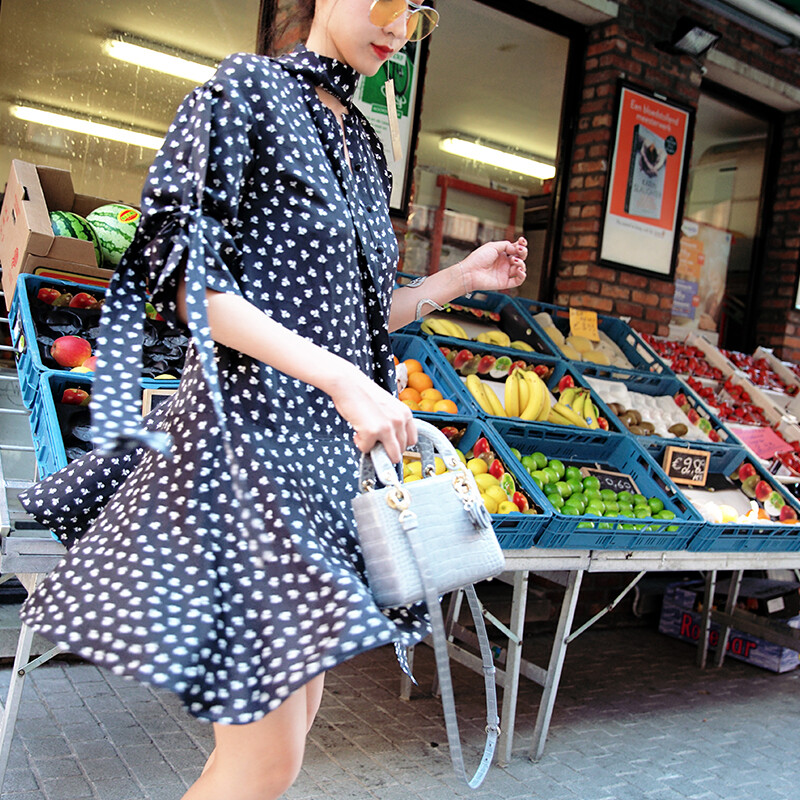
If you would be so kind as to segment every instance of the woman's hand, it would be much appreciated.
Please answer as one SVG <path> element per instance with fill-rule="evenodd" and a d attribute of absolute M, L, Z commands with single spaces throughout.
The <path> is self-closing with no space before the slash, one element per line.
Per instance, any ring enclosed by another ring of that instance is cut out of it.
<path fill-rule="evenodd" d="M 519 237 L 516 242 L 505 241 L 489 242 L 479 247 L 457 265 L 462 272 L 465 290 L 470 292 L 478 290 L 499 291 L 518 287 L 526 279 L 526 269 L 525 260 L 528 254 L 527 243 L 524 237 Z"/>
<path fill-rule="evenodd" d="M 369 452 L 377 441 L 381 442 L 393 464 L 402 461 L 402 452 L 417 442 L 417 431 L 409 407 L 375 383 L 357 369 L 349 370 L 328 390 L 338 412 L 355 430 L 354 442 L 361 452 Z"/>

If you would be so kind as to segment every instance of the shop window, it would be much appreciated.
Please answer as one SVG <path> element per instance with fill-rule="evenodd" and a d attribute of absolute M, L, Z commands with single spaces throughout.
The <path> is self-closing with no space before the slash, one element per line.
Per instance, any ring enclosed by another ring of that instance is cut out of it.
<path fill-rule="evenodd" d="M 137 44 L 147 49 L 179 53 L 209 69 L 231 52 L 254 50 L 258 25 L 259 0 L 228 0 L 224 3 L 209 3 L 204 0 L 142 0 L 135 4 L 118 0 L 62 0 L 57 5 L 49 0 L 3 0 L 0 18 L 0 186 L 5 182 L 12 158 L 71 170 L 75 191 L 130 203 L 138 203 L 146 171 L 181 99 L 204 79 L 202 71 L 191 77 L 179 77 L 122 61 L 110 54 L 114 42 Z M 121 136 L 134 132 L 150 135 L 151 146 L 127 143 L 66 129 L 78 120 L 102 123 L 118 130 L 105 132 Z M 41 117 L 41 111 L 59 116 Z"/>
<path fill-rule="evenodd" d="M 552 218 L 550 190 L 557 160 L 565 81 L 570 45 L 569 37 L 533 24 L 475 0 L 450 0 L 442 6 L 442 22 L 430 41 L 414 174 L 414 194 L 410 214 L 403 270 L 415 274 L 426 274 L 432 263 L 443 268 L 457 261 L 478 242 L 507 237 L 510 218 L 506 194 L 514 197 L 516 234 L 524 231 L 529 240 L 528 280 L 519 293 L 537 298 L 548 224 Z M 448 138 L 489 146 L 507 155 L 518 156 L 540 163 L 539 178 L 522 172 L 517 167 L 503 168 L 484 163 L 473 156 L 455 155 L 442 149 L 442 141 Z M 433 252 L 434 210 L 439 206 L 441 188 L 436 179 L 445 174 L 480 188 L 474 192 L 447 188 L 447 210 L 440 256 Z M 487 197 L 481 188 L 496 189 L 501 197 Z"/>
<path fill-rule="evenodd" d="M 749 349 L 748 333 L 753 299 L 761 222 L 763 189 L 770 131 L 769 119 L 716 94 L 702 93 L 698 106 L 679 259 L 676 271 L 675 302 L 673 308 L 673 330 L 678 333 L 694 329 L 732 349 Z"/>

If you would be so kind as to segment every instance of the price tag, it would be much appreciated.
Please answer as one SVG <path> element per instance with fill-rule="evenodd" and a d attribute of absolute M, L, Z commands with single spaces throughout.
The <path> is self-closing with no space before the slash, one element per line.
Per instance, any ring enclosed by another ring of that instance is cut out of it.
<path fill-rule="evenodd" d="M 688 449 L 680 447 L 668 446 L 665 452 L 663 463 L 663 467 L 668 476 L 676 483 L 702 487 L 706 485 L 709 464 L 711 455 L 709 451 Z"/>
<path fill-rule="evenodd" d="M 599 479 L 601 489 L 609 489 L 615 492 L 627 491 L 633 494 L 640 494 L 639 490 L 634 480 L 631 475 L 623 473 L 606 470 L 598 468 L 582 467 L 581 472 L 584 476 L 591 475 L 595 476 Z"/>
<path fill-rule="evenodd" d="M 793 448 L 769 427 L 748 427 L 742 426 L 735 429 L 736 436 L 758 457 L 764 459 L 770 459 L 778 453 L 791 452 Z"/>
<path fill-rule="evenodd" d="M 569 308 L 570 334 L 577 336 L 582 336 L 592 341 L 599 341 L 597 312 L 592 311 L 575 309 Z"/>

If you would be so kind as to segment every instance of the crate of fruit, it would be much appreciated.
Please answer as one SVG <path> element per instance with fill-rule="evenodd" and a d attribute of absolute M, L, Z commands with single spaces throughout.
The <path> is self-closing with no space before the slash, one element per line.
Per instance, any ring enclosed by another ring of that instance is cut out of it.
<path fill-rule="evenodd" d="M 32 407 L 43 371 L 48 370 L 69 372 L 74 369 L 88 371 L 93 370 L 94 350 L 105 292 L 93 286 L 47 278 L 37 275 L 24 273 L 19 276 L 9 316 L 9 320 L 23 402 L 28 408 Z M 178 379 L 181 374 L 189 340 L 186 331 L 168 325 L 150 305 L 145 323 L 143 366 L 143 377 L 154 379 L 168 375 L 163 380 Z"/>
<path fill-rule="evenodd" d="M 545 430 L 506 421 L 492 423 L 507 446 L 514 448 L 525 471 L 521 476 L 524 487 L 534 486 L 544 492 L 553 515 L 535 544 L 540 547 L 617 550 L 685 550 L 704 525 L 702 518 L 658 465 L 630 436 L 619 434 L 598 435 L 596 431 L 584 431 L 576 436 L 564 430 Z"/>
<path fill-rule="evenodd" d="M 599 412 L 590 386 L 564 360 L 533 353 L 515 353 L 513 358 L 502 349 L 476 343 L 468 347 L 450 348 L 451 340 L 433 336 L 431 342 L 446 361 L 444 368 L 461 381 L 477 406 L 480 414 L 489 417 L 519 418 L 534 424 L 551 424 L 618 431 L 623 430 L 615 419 L 609 420 Z"/>
<path fill-rule="evenodd" d="M 706 522 L 689 546 L 689 550 L 721 552 L 800 552 L 800 502 L 792 495 L 743 447 L 724 447 L 703 445 L 690 448 L 699 453 L 708 452 L 708 459 L 704 478 L 695 484 L 687 484 L 682 490 L 687 499 Z M 668 444 L 653 448 L 649 451 L 656 461 L 663 464 Z"/>
<path fill-rule="evenodd" d="M 396 364 L 399 397 L 414 411 L 423 411 L 444 416 L 455 414 L 477 415 L 478 410 L 477 406 L 464 386 L 448 368 L 438 352 L 424 339 L 409 334 L 393 333 L 390 337 Z"/>
<path fill-rule="evenodd" d="M 641 334 L 643 340 L 680 376 L 686 375 L 718 382 L 723 380 L 734 372 L 735 367 L 714 345 L 697 332 L 690 331 L 684 340 L 659 338 L 648 334 Z"/>
<path fill-rule="evenodd" d="M 467 468 L 473 473 L 484 503 L 492 516 L 493 527 L 503 549 L 525 549 L 531 547 L 551 516 L 547 502 L 535 485 L 521 486 L 520 474 L 523 470 L 518 460 L 492 427 L 480 419 L 458 415 L 448 420 L 438 416 L 415 411 L 416 416 L 440 428 L 457 449 Z M 404 476 L 406 481 L 418 479 L 421 471 L 419 461 L 404 458 Z"/>
<path fill-rule="evenodd" d="M 42 373 L 41 385 L 31 409 L 30 421 L 34 451 L 40 477 L 45 477 L 63 468 L 92 449 L 91 436 L 90 404 L 92 385 L 92 376 L 86 373 L 74 373 L 48 370 Z M 142 413 L 148 413 L 157 403 L 166 399 L 177 390 L 178 381 L 142 379 Z"/>
<path fill-rule="evenodd" d="M 606 377 L 636 379 L 639 373 L 650 373 L 658 375 L 673 375 L 672 371 L 636 331 L 619 318 L 597 313 L 598 342 L 593 342 L 583 336 L 573 336 L 570 332 L 570 308 L 515 297 L 515 303 L 530 321 L 539 325 L 559 353 L 590 374 Z"/>
<path fill-rule="evenodd" d="M 594 389 L 598 407 L 601 412 L 622 425 L 622 429 L 639 437 L 644 447 L 652 436 L 662 440 L 674 440 L 676 444 L 691 442 L 737 445 L 741 444 L 732 432 L 713 412 L 691 388 L 675 377 L 650 377 L 646 383 L 623 380 L 612 380 L 582 374 L 582 378 Z"/>
<path fill-rule="evenodd" d="M 499 293 L 478 291 L 465 296 L 445 305 L 442 311 L 437 310 L 403 328 L 403 332 L 447 338 L 451 340 L 449 346 L 454 347 L 459 343 L 455 340 L 486 344 L 503 349 L 513 358 L 516 352 L 536 352 L 552 356 L 561 356 L 538 325 L 522 314 L 510 296 Z"/>

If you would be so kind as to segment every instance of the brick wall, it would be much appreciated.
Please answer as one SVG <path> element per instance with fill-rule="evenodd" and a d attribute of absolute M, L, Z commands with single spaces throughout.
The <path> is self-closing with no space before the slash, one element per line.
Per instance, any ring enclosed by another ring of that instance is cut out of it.
<path fill-rule="evenodd" d="M 667 54 L 655 45 L 669 40 L 676 20 L 685 13 L 723 33 L 717 49 L 793 85 L 800 85 L 800 66 L 796 57 L 779 55 L 773 45 L 732 23 L 689 4 L 633 0 L 621 6 L 618 19 L 592 28 L 586 55 L 581 101 L 567 187 L 567 207 L 561 247 L 556 263 L 555 302 L 631 318 L 632 325 L 641 331 L 666 336 L 672 307 L 673 282 L 657 278 L 610 268 L 598 263 L 603 199 L 610 160 L 618 79 L 624 79 L 696 109 L 702 81 L 701 69 L 690 57 Z M 800 117 L 787 127 L 780 171 L 781 177 L 768 234 L 769 250 L 762 296 L 766 305 L 759 328 L 759 342 L 800 357 L 800 313 L 790 312 L 800 253 Z"/>

